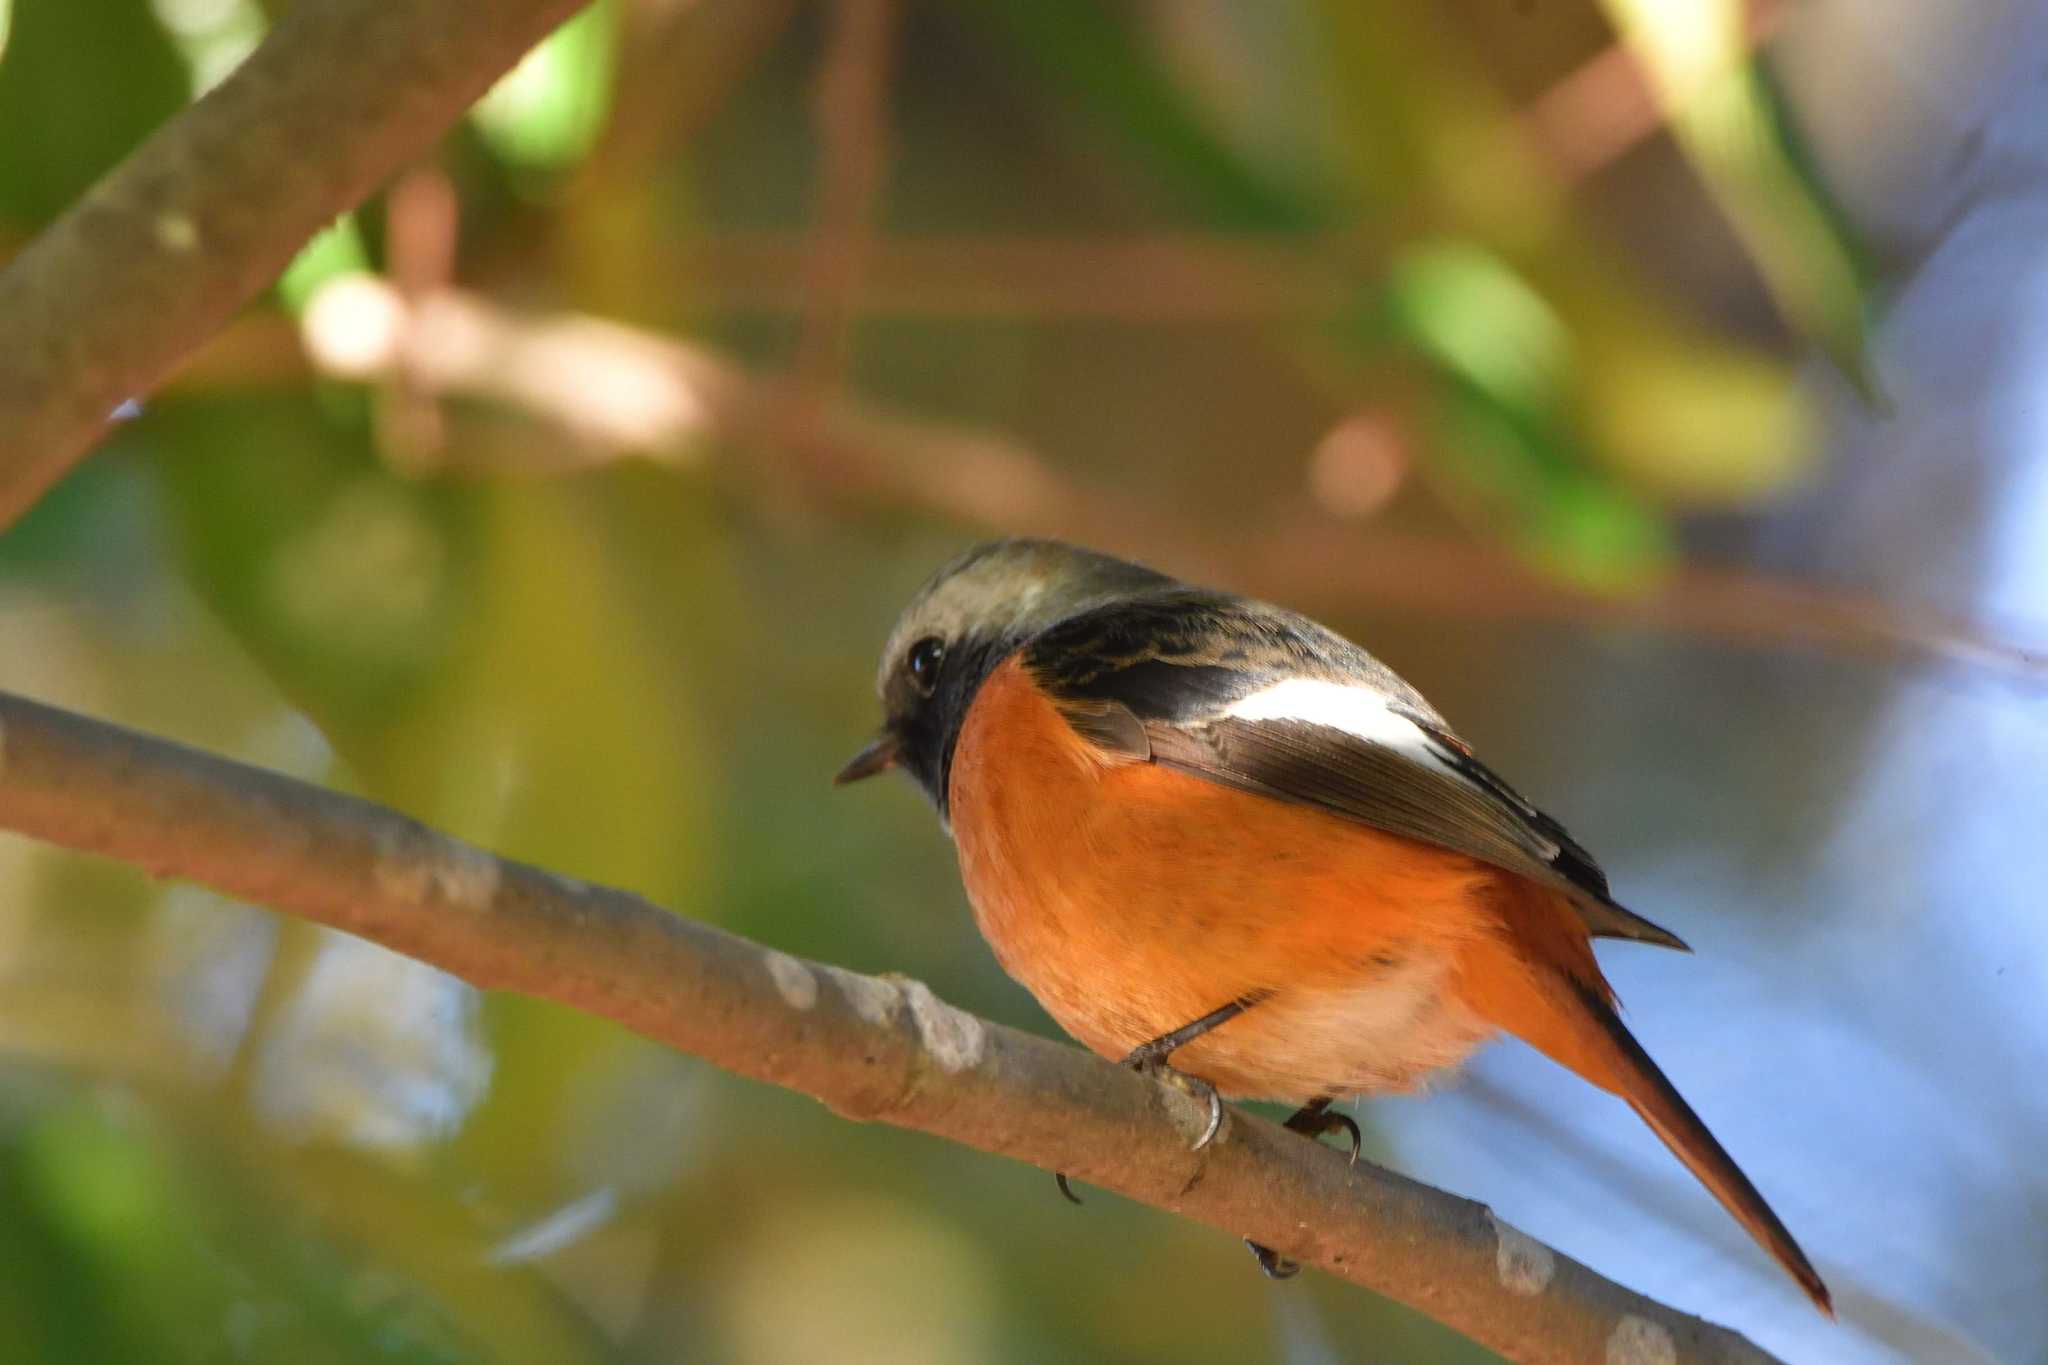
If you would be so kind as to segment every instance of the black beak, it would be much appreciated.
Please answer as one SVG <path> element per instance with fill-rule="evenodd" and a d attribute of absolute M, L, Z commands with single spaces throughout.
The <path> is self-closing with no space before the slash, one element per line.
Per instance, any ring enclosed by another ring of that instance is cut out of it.
<path fill-rule="evenodd" d="M 885 729 L 851 759 L 834 777 L 834 786 L 841 786 L 876 775 L 896 765 L 899 756 L 900 740 L 893 732 Z"/>

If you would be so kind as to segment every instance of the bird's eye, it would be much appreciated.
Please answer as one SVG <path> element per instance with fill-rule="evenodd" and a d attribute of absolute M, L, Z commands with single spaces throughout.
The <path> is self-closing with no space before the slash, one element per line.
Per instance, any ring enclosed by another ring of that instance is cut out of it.
<path fill-rule="evenodd" d="M 935 689 L 945 650 L 944 641 L 935 636 L 922 638 L 912 646 L 907 655 L 905 665 L 913 685 L 924 695 L 930 696 Z"/>

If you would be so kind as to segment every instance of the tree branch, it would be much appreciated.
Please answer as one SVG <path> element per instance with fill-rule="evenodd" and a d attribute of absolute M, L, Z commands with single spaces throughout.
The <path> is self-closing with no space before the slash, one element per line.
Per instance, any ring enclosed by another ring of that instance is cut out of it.
<path fill-rule="evenodd" d="M 846 1117 L 914 1128 L 1035 1164 L 1259 1242 L 1412 1306 L 1517 1361 L 1645 1360 L 1758 1364 L 1772 1359 L 1739 1335 L 1643 1298 L 1497 1220 L 1485 1209 L 1234 1111 L 1214 1144 L 1191 1152 L 1205 1110 L 1185 1095 L 1075 1049 L 982 1020 L 939 1002 L 922 983 L 810 963 L 660 910 L 641 899 L 498 858 L 372 803 L 0 693 L 0 827 L 219 889 L 369 939 L 490 989 L 518 990 L 594 1014 L 742 1075 L 809 1093 Z"/>
<path fill-rule="evenodd" d="M 495 79 L 584 0 L 299 0 L 240 69 L 149 139 L 0 273 L 0 529 L 9 525 L 99 439 L 117 406 L 148 391 L 272 280 L 313 232 L 366 196 L 384 178 L 428 147 Z"/>

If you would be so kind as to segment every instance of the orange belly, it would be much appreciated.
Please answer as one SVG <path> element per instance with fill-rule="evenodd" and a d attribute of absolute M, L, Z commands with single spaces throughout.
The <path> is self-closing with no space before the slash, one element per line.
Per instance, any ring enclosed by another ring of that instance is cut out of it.
<path fill-rule="evenodd" d="M 1271 997 L 1174 1054 L 1172 1064 L 1231 1095 L 1292 1100 L 1412 1087 L 1429 1072 L 1460 1060 L 1495 1029 L 1465 1002 L 1475 962 L 1502 960 L 1502 924 L 1494 904 L 1504 875 L 1469 858 L 1374 830 L 1316 810 L 1248 794 L 1168 769 L 1106 755 L 1075 734 L 1012 658 L 994 671 L 975 698 L 956 745 L 948 801 L 963 877 L 979 926 L 1003 965 L 1076 1039 L 1112 1059 L 1246 995 Z"/>

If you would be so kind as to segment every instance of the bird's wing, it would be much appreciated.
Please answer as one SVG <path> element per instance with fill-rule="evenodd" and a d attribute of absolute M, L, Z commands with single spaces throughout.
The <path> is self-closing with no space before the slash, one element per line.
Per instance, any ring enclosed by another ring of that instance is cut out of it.
<path fill-rule="evenodd" d="M 1181 590 L 1112 604 L 1063 621 L 1024 646 L 1024 664 L 1079 733 L 1106 749 L 1274 799 L 1312 805 L 1375 828 L 1452 850 L 1567 892 L 1592 934 L 1686 949 L 1682 939 L 1614 903 L 1598 863 L 1553 819 L 1535 808 L 1476 758 L 1417 693 L 1365 652 L 1297 614 L 1219 594 Z"/>

